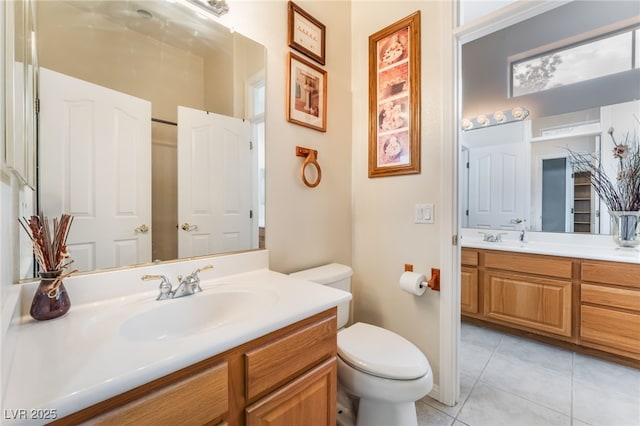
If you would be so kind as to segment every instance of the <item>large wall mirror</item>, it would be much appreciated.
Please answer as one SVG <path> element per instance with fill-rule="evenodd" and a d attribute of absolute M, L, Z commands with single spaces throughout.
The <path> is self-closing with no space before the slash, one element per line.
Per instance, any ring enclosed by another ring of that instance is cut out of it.
<path fill-rule="evenodd" d="M 38 210 L 53 218 L 63 212 L 75 216 L 68 241 L 75 267 L 82 272 L 264 247 L 264 201 L 265 47 L 219 24 L 214 16 L 190 0 L 170 1 L 107 0 L 103 1 L 39 1 L 35 2 L 39 70 L 38 163 Z M 21 276 L 30 276 L 23 269 Z"/>
<path fill-rule="evenodd" d="M 640 10 L 634 2 L 614 1 L 593 1 L 589 2 L 572 2 L 462 45 L 462 118 L 460 137 L 461 159 L 462 227 L 501 230 L 527 230 L 547 232 L 610 233 L 610 221 L 607 209 L 591 188 L 588 177 L 574 173 L 569 151 L 595 155 L 601 159 L 610 176 L 615 176 L 615 163 L 611 154 L 613 147 L 608 130 L 614 128 L 614 136 L 621 140 L 629 133 L 640 132 L 640 70 L 638 56 L 640 41 Z M 508 120 L 519 107 L 530 112 L 523 120 Z"/>

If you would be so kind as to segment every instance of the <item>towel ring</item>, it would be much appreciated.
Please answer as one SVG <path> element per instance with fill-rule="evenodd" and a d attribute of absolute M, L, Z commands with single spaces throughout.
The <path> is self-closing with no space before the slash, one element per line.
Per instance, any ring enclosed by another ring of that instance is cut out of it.
<path fill-rule="evenodd" d="M 318 151 L 307 148 L 296 146 L 296 156 L 305 157 L 305 159 L 302 165 L 300 170 L 301 178 L 304 184 L 309 187 L 313 188 L 319 185 L 321 178 L 322 174 L 320 166 L 317 160 Z M 311 165 L 315 167 L 317 173 L 317 177 L 315 181 L 311 182 L 306 178 L 305 171 L 308 165 Z"/>

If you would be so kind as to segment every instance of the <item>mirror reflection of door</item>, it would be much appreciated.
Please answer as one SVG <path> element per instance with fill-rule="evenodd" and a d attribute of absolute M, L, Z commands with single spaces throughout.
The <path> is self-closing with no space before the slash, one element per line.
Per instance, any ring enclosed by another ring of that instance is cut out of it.
<path fill-rule="evenodd" d="M 492 229 L 519 229 L 521 223 L 527 215 L 527 202 L 529 191 L 529 180 L 526 172 L 529 161 L 529 148 L 525 136 L 525 122 L 516 122 L 500 126 L 477 129 L 465 132 L 461 135 L 461 142 L 469 149 L 469 179 L 468 194 L 469 204 L 468 227 Z"/>
<path fill-rule="evenodd" d="M 40 68 L 40 136 L 39 185 L 42 205 L 47 206 L 47 214 L 55 217 L 64 211 L 75 217 L 68 239 L 68 247 L 73 253 L 74 267 L 82 271 L 151 262 L 151 172 L 151 105 L 148 101 L 46 69 Z"/>
<path fill-rule="evenodd" d="M 180 258 L 203 255 L 211 253 L 244 250 L 257 246 L 258 236 L 258 220 L 252 209 L 252 149 L 250 141 L 251 127 L 249 121 L 179 106 L 178 112 L 178 254 Z"/>
<path fill-rule="evenodd" d="M 567 219 L 567 187 L 566 183 L 567 179 L 567 162 L 565 158 L 542 159 L 542 215 L 541 219 L 543 232 L 561 232 L 570 231 L 569 227 L 570 223 Z"/>

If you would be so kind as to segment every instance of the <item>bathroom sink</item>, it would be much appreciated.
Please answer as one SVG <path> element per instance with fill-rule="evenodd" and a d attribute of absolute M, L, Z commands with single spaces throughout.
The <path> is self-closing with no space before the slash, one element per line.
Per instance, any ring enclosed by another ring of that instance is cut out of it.
<path fill-rule="evenodd" d="M 119 326 L 119 333 L 122 337 L 132 340 L 157 340 L 184 337 L 216 328 L 253 316 L 272 305 L 277 299 L 274 293 L 261 289 L 250 287 L 235 288 L 230 286 L 220 290 L 208 290 L 189 296 L 170 300 L 156 301 L 149 307 L 143 310 L 132 314 Z"/>

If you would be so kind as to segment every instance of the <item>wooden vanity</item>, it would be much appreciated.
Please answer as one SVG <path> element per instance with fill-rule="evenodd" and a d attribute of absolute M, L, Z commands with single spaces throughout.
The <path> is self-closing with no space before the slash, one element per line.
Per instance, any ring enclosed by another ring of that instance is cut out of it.
<path fill-rule="evenodd" d="M 473 248 L 462 248 L 461 309 L 463 318 L 477 320 L 540 336 L 544 342 L 576 345 L 580 349 L 602 355 L 610 354 L 640 368 L 640 264 L 596 260 Z"/>
<path fill-rule="evenodd" d="M 204 425 L 256 425 L 299 424 L 323 426 L 335 425 L 335 409 L 337 378 L 336 356 L 337 352 L 337 310 L 332 308 L 215 356 L 55 421 L 52 425 L 90 424 L 95 425 Z"/>

